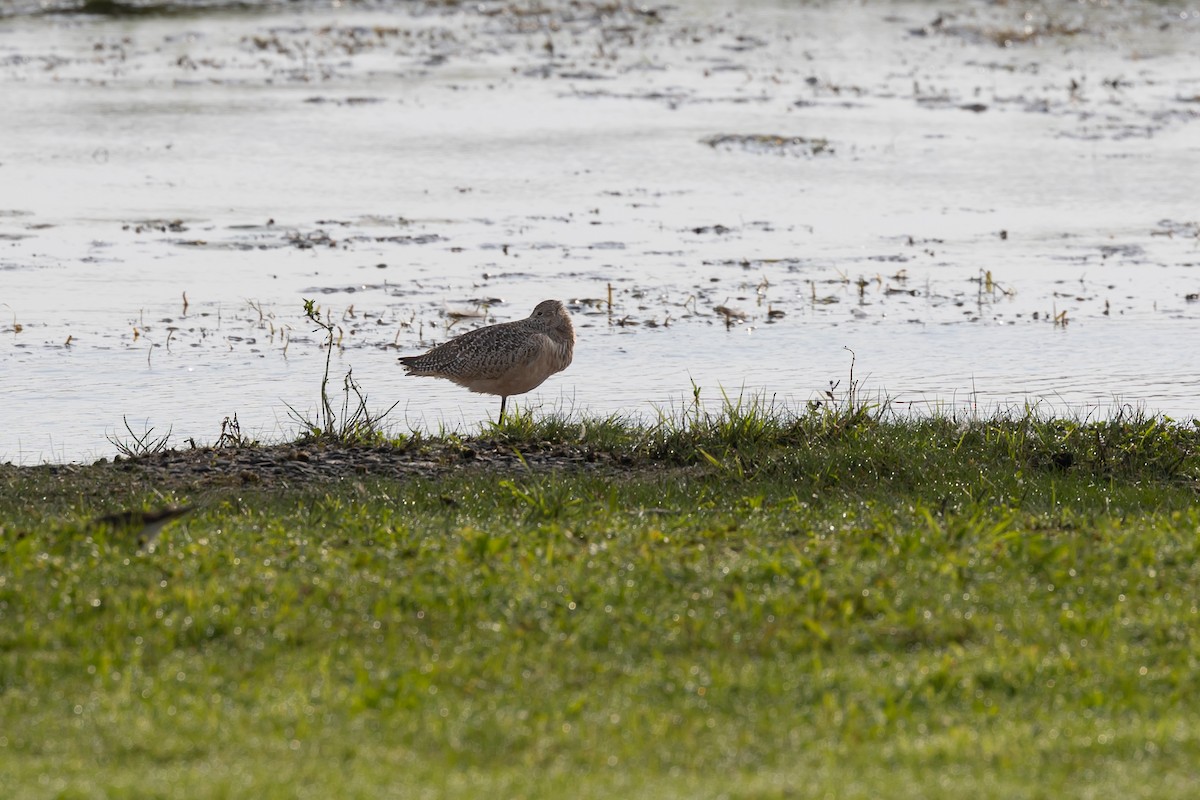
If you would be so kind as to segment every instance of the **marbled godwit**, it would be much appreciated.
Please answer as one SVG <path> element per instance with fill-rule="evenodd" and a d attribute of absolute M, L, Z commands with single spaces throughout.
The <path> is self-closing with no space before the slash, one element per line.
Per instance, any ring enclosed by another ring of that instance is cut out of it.
<path fill-rule="evenodd" d="M 565 306 L 557 300 L 545 300 L 538 304 L 528 318 L 472 330 L 435 347 L 422 355 L 400 357 L 408 375 L 446 378 L 474 392 L 501 396 L 500 424 L 503 419 L 508 396 L 530 392 L 552 375 L 565 369 L 572 361 L 575 333 Z"/>

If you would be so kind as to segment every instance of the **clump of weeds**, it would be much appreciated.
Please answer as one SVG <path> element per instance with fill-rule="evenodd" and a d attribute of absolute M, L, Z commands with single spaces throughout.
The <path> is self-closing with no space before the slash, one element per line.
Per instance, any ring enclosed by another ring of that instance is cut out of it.
<path fill-rule="evenodd" d="M 313 300 L 307 298 L 304 302 L 304 315 L 325 332 L 326 357 L 320 388 L 320 410 L 317 417 L 309 417 L 288 403 L 289 415 L 300 427 L 302 438 L 331 440 L 342 443 L 363 443 L 383 440 L 385 436 L 382 423 L 398 403 L 394 403 L 382 412 L 372 412 L 367 405 L 367 397 L 359 383 L 353 379 L 352 370 L 348 370 L 343 380 L 342 402 L 340 412 L 336 411 L 329 393 L 330 366 L 338 328 Z"/>

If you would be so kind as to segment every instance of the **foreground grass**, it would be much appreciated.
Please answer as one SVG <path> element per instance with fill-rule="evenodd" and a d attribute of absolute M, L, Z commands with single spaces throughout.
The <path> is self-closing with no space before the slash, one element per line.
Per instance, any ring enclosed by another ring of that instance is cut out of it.
<path fill-rule="evenodd" d="M 111 474 L 98 468 L 63 477 L 43 470 L 10 470 L 0 485 L 0 784 L 6 797 L 862 797 L 1188 797 L 1200 776 L 1200 529 L 1198 429 L 1145 418 L 1096 425 L 1036 420 L 881 422 L 863 414 L 810 412 L 793 417 L 756 404 L 657 428 L 517 416 L 484 438 L 526 450 L 564 442 L 617 456 L 608 469 L 465 468 L 403 482 L 368 476 L 280 491 L 229 489 L 166 532 L 156 552 L 140 553 L 114 533 L 83 528 Z M 126 489 L 134 506 L 152 496 L 150 485 Z M 405 444 L 459 450 L 471 442 Z"/>

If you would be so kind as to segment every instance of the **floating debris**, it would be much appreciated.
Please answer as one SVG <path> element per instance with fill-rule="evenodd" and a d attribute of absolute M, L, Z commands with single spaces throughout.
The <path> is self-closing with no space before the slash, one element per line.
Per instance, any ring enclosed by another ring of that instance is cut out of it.
<path fill-rule="evenodd" d="M 719 224 L 709 226 L 699 226 L 691 229 L 692 233 L 700 234 L 711 233 L 721 235 L 729 233 L 732 230 L 726 226 Z"/>
<path fill-rule="evenodd" d="M 723 318 L 723 321 L 727 329 L 732 327 L 736 324 L 746 322 L 749 317 L 747 313 L 739 309 L 732 308 L 724 305 L 719 305 L 714 308 L 714 312 Z"/>
<path fill-rule="evenodd" d="M 383 98 L 375 97 L 358 97 L 332 98 L 321 96 L 314 96 L 305 99 L 303 102 L 310 104 L 331 104 L 340 106 L 345 105 L 353 106 L 374 104 L 384 102 Z"/>
<path fill-rule="evenodd" d="M 742 135 L 734 134 L 722 134 L 702 139 L 700 142 L 716 149 L 739 150 L 760 154 L 787 155 L 801 157 L 811 157 L 825 155 L 833 155 L 835 151 L 827 139 L 806 137 L 757 134 Z"/>
<path fill-rule="evenodd" d="M 147 231 L 170 232 L 183 232 L 188 230 L 182 220 L 177 219 L 173 220 L 146 220 L 122 225 L 122 230 L 131 230 L 135 233 L 142 233 Z"/>
<path fill-rule="evenodd" d="M 474 309 L 446 309 L 446 317 L 454 322 L 465 320 L 473 320 L 486 319 L 487 313 L 483 309 L 476 308 Z"/>

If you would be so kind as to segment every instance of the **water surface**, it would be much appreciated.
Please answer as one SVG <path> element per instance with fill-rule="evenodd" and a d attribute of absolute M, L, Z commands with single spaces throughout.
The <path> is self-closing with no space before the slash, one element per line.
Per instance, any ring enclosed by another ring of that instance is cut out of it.
<path fill-rule="evenodd" d="M 84 460 L 115 452 L 106 437 L 153 427 L 177 444 L 214 442 L 224 417 L 237 413 L 244 431 L 270 440 L 296 432 L 287 405 L 313 414 L 325 353 L 301 306 L 312 297 L 340 323 L 334 383 L 350 368 L 375 407 L 391 406 L 398 429 L 474 428 L 497 411 L 499 402 L 438 381 L 404 378 L 395 360 L 479 323 L 520 318 L 546 296 L 569 301 L 581 335 L 575 364 L 524 400 L 552 409 L 648 415 L 690 401 L 693 381 L 706 399 L 757 391 L 799 404 L 848 379 L 851 352 L 863 390 L 902 409 L 980 411 L 1032 402 L 1057 413 L 1103 414 L 1127 404 L 1185 419 L 1200 415 L 1200 225 L 1194 191 L 1200 176 L 1200 77 L 1194 69 L 1200 11 L 1184 3 L 1125 7 L 892 3 L 798 5 L 755 0 L 652 8 L 606 4 L 469 4 L 237 4 L 178 13 L 13 14 L 0 21 L 0 86 L 7 108 L 0 136 L 0 360 L 8 422 L 0 436 L 0 459 L 24 462 Z"/>

